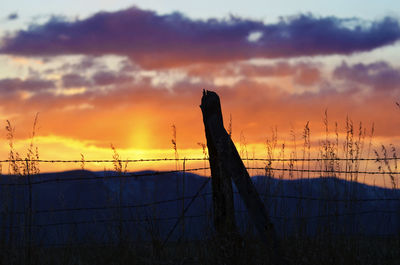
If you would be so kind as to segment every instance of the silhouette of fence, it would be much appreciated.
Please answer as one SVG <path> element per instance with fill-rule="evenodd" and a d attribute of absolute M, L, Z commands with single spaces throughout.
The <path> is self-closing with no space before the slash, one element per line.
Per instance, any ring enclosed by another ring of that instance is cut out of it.
<path fill-rule="evenodd" d="M 91 207 L 76 207 L 40 209 L 33 208 L 14 211 L 10 209 L 5 210 L 2 206 L 3 221 L 10 216 L 17 219 L 17 215 L 30 215 L 36 217 L 41 214 L 72 213 L 112 210 L 147 208 L 159 205 L 190 201 L 187 204 L 183 203 L 183 208 L 179 215 L 175 216 L 159 217 L 152 216 L 133 218 L 118 217 L 87 220 L 50 222 L 37 224 L 32 220 L 19 223 L 7 224 L 3 222 L 1 226 L 1 230 L 27 230 L 61 226 L 75 226 L 79 225 L 108 223 L 117 225 L 129 223 L 176 221 L 169 229 L 166 236 L 163 240 L 164 244 L 168 241 L 178 225 L 185 219 L 210 217 L 210 213 L 192 214 L 187 213 L 193 202 L 200 197 L 206 197 L 211 200 L 212 192 L 203 192 L 208 182 L 208 178 L 192 196 L 185 195 L 167 199 L 133 204 L 103 205 Z M 361 170 L 348 168 L 344 170 L 335 167 L 314 169 L 307 168 L 303 165 L 294 166 L 293 162 L 323 162 L 342 161 L 354 163 L 361 161 L 371 161 L 380 162 L 379 159 L 367 158 L 308 158 L 280 159 L 244 158 L 243 160 L 249 162 L 266 162 L 264 167 L 259 166 L 247 167 L 248 170 L 262 171 L 268 179 L 275 174 L 288 172 L 311 173 L 315 174 L 319 177 L 324 175 L 333 176 L 344 174 L 384 175 L 398 176 L 400 172 L 390 170 L 386 171 L 381 167 L 377 170 Z M 184 173 L 193 173 L 210 170 L 210 167 L 197 167 L 185 168 L 181 170 L 174 170 L 143 172 L 127 172 L 105 177 L 84 176 L 65 178 L 53 178 L 36 180 L 34 175 L 21 176 L 9 183 L 0 183 L 0 187 L 6 188 L 19 187 L 29 187 L 28 191 L 32 197 L 32 187 L 52 183 L 76 182 L 81 181 L 100 181 L 110 179 L 137 179 L 146 177 L 176 174 L 187 177 Z M 400 202 L 400 193 L 392 193 L 389 197 L 361 198 L 348 193 L 346 198 L 338 198 L 302 195 L 295 195 L 280 193 L 270 193 L 260 193 L 261 197 L 269 199 L 282 199 L 302 201 L 315 201 L 325 203 L 348 203 L 354 205 L 358 203 L 375 202 Z M 298 215 L 294 216 L 270 215 L 273 220 L 305 220 L 335 218 L 350 216 L 358 216 L 372 214 L 386 214 L 391 215 L 400 214 L 399 210 L 387 210 L 383 209 L 363 210 L 356 211 L 354 206 L 349 212 L 324 213 L 305 216 Z M 133 163 L 156 162 L 203 162 L 209 159 L 205 158 L 167 158 L 116 160 L 84 160 L 85 163 Z M 37 163 L 82 163 L 82 160 L 50 160 L 46 159 L 28 160 L 11 160 L 7 159 L 0 161 L 2 163 L 32 162 Z M 42 244 L 36 244 L 29 238 L 29 242 L 24 242 L 18 246 L 13 247 L 39 246 Z M 247 212 L 242 209 L 236 209 L 236 214 L 243 214 Z M 387 161 L 393 161 L 397 162 L 397 158 L 386 158 Z M 282 164 L 282 167 L 273 167 L 272 163 Z M 51 244 L 51 246 L 66 246 L 69 244 Z M 289 167 L 285 167 L 285 162 L 293 163 Z M 28 182 L 26 176 L 30 178 Z"/>

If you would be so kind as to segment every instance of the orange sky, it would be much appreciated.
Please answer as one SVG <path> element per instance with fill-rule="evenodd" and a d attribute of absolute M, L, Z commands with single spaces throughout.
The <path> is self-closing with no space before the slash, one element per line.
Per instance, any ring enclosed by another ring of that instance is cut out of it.
<path fill-rule="evenodd" d="M 284 20 L 276 24 L 266 24 L 250 19 L 240 19 L 229 21 L 200 21 L 178 16 L 163 16 L 138 9 L 129 9 L 103 14 L 72 22 L 52 21 L 3 38 L 0 48 L 0 62 L 7 67 L 0 74 L 0 117 L 4 128 L 8 119 L 15 128 L 14 137 L 15 147 L 23 157 L 29 144 L 35 114 L 39 113 L 35 141 L 42 159 L 81 159 L 81 153 L 87 159 L 111 159 L 113 154 L 110 145 L 114 144 L 123 159 L 158 158 L 175 158 L 172 142 L 172 124 L 176 126 L 179 157 L 204 157 L 199 143 L 206 143 L 199 105 L 203 89 L 214 90 L 220 95 L 226 128 L 232 118 L 233 138 L 239 149 L 246 145 L 248 155 L 263 158 L 267 157 L 266 141 L 271 138 L 272 132 L 277 127 L 280 146 L 285 143 L 287 156 L 294 151 L 293 136 L 297 139 L 297 156 L 301 156 L 302 136 L 305 124 L 309 122 L 313 155 L 317 156 L 325 136 L 324 113 L 328 111 L 330 137 L 334 137 L 335 121 L 342 136 L 346 133 L 346 116 L 352 120 L 356 132 L 361 121 L 368 135 L 374 123 L 373 149 L 380 150 L 380 145 L 398 144 L 400 140 L 400 109 L 395 103 L 400 100 L 400 79 L 398 33 L 400 28 L 396 19 L 388 18 L 375 21 L 360 32 L 342 25 L 339 18 L 318 17 L 305 15 Z M 131 165 L 130 170 L 175 168 L 175 164 L 142 163 Z M 78 168 L 79 164 L 65 165 L 41 164 L 42 171 L 55 171 Z M 7 159 L 9 151 L 6 129 L 2 129 L 0 159 Z M 130 26 L 136 35 L 125 35 L 120 26 Z M 90 169 L 112 168 L 112 164 L 102 165 L 84 165 Z M 207 39 L 200 39 L 185 29 L 190 27 Z M 98 35 L 92 32 L 94 25 L 105 28 Z M 143 28 L 136 25 L 143 18 L 149 18 Z M 145 34 L 145 27 L 152 35 Z"/>

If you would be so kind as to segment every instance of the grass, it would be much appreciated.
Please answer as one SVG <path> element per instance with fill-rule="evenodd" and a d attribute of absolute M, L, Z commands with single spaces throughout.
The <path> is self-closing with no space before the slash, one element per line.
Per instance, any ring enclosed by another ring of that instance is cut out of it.
<path fill-rule="evenodd" d="M 35 215 L 31 203 L 27 205 L 22 219 L 13 218 L 13 212 L 17 210 L 16 199 L 12 197 L 12 187 L 5 187 L 0 195 L 3 210 L 0 215 L 2 225 L 8 223 L 12 226 L 21 226 L 22 231 L 5 234 L 6 228 L 2 227 L 0 235 L 0 264 L 184 264 L 271 264 L 271 254 L 254 234 L 251 223 L 240 236 L 236 235 L 229 239 L 216 237 L 212 232 L 211 217 L 209 221 L 209 228 L 204 233 L 203 239 L 198 241 L 188 241 L 184 239 L 164 244 L 157 222 L 158 213 L 149 214 L 144 230 L 151 240 L 142 240 L 138 238 L 128 238 L 125 234 L 126 223 L 122 220 L 122 207 L 124 184 L 124 177 L 128 172 L 128 163 L 124 164 L 116 148 L 111 144 L 114 173 L 111 177 L 117 177 L 119 181 L 119 191 L 115 194 L 110 194 L 110 202 L 117 197 L 118 207 L 113 213 L 115 218 L 120 220 L 117 231 L 118 244 L 110 245 L 101 245 L 97 243 L 78 245 L 72 234 L 69 243 L 63 246 L 39 246 L 30 244 L 31 232 L 29 228 Z M 265 188 L 265 202 L 269 196 L 276 196 L 284 192 L 282 186 L 271 191 L 268 179 L 298 179 L 305 180 L 320 176 L 327 180 L 332 177 L 341 178 L 350 182 L 365 182 L 367 175 L 358 172 L 370 170 L 375 167 L 379 172 L 388 173 L 388 178 L 383 177 L 384 185 L 392 189 L 397 189 L 399 184 L 395 173 L 398 169 L 396 147 L 392 145 L 375 148 L 373 144 L 374 126 L 367 130 L 361 123 L 355 125 L 351 119 L 346 118 L 344 132 L 340 133 L 337 121 L 331 129 L 327 111 L 323 121 L 325 136 L 313 142 L 309 121 L 299 135 L 292 128 L 289 141 L 279 141 L 277 128 L 273 129 L 271 135 L 266 141 L 266 159 L 264 165 L 267 183 L 261 183 Z M 306 221 L 303 217 L 295 234 L 283 233 L 281 244 L 284 248 L 284 264 L 400 264 L 400 236 L 383 237 L 346 235 L 339 236 L 332 233 L 327 225 L 322 224 L 315 236 L 308 236 L 306 230 Z M 29 181 L 40 173 L 39 162 L 39 149 L 34 145 L 38 119 L 36 115 L 34 122 L 30 144 L 24 157 L 14 149 L 14 137 L 15 129 L 8 120 L 6 125 L 7 139 L 9 143 L 9 157 L 8 174 L 14 178 L 16 182 Z M 343 195 L 348 200 L 346 207 L 353 212 L 356 206 L 357 191 L 350 184 Z M 250 161 L 246 138 L 240 133 L 240 152 L 250 168 Z M 321 200 L 318 206 L 318 214 L 323 215 L 331 212 L 337 205 Z M 176 127 L 172 126 L 172 145 L 175 155 L 175 168 L 179 169 L 179 157 L 177 145 Z M 295 215 L 301 217 L 309 215 L 310 205 L 304 204 L 299 198 Z M 336 198 L 327 187 L 327 182 L 322 181 L 320 188 L 323 192 L 323 198 L 329 199 Z M 279 205 L 268 205 L 284 212 L 289 208 L 282 199 Z M 197 143 L 202 149 L 204 159 L 208 157 L 205 143 Z M 369 157 L 373 153 L 375 161 L 362 161 L 361 157 Z M 300 197 L 307 192 L 302 190 L 303 185 L 298 185 L 297 190 Z M 81 170 L 85 168 L 85 156 L 81 154 Z M 229 135 L 232 136 L 232 121 L 230 117 Z M 182 224 L 180 231 L 183 235 L 187 228 Z M 313 161 L 309 159 L 316 154 L 319 160 Z M 178 207 L 184 208 L 183 202 L 178 202 Z M 278 171 L 273 168 L 282 168 L 288 171 Z M 356 218 L 350 225 L 357 226 Z M 180 192 L 177 180 L 177 195 Z M 323 173 L 312 173 L 318 169 Z M 28 196 L 33 196 L 30 188 Z M 185 186 L 183 177 L 181 185 Z"/>
<path fill-rule="evenodd" d="M 264 249 L 262 244 L 255 238 L 248 236 L 243 238 L 240 245 L 233 245 L 231 249 L 222 248 L 228 244 L 216 238 L 210 238 L 199 241 L 193 241 L 182 244 L 169 243 L 162 249 L 155 247 L 153 242 L 143 242 L 139 244 L 133 244 L 126 242 L 121 246 L 103 245 L 74 245 L 63 247 L 51 247 L 33 248 L 32 264 L 50 264 L 54 265 L 63 264 L 96 264 L 100 265 L 123 264 L 224 264 L 271 264 L 270 253 Z M 299 238 L 295 237 L 285 239 L 282 243 L 285 247 L 285 264 L 325 264 L 329 265 L 340 264 L 363 264 L 367 265 L 396 264 L 400 263 L 399 239 L 375 238 L 329 238 L 324 237 L 318 238 Z M 25 256 L 15 250 L 3 250 L 0 256 L 3 264 L 25 264 Z"/>

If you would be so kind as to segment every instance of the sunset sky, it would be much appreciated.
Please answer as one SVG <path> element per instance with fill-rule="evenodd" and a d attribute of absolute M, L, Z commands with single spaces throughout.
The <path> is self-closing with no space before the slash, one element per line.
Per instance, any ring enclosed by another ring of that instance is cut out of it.
<path fill-rule="evenodd" d="M 375 124 L 374 141 L 376 145 L 393 143 L 397 146 L 400 142 L 400 109 L 396 104 L 400 99 L 400 1 L 346 0 L 329 1 L 311 0 L 298 1 L 292 0 L 270 1 L 255 0 L 239 1 L 222 1 L 146 0 L 136 1 L 114 0 L 80 1 L 40 0 L 32 1 L 14 0 L 2 5 L 0 11 L 0 112 L 2 142 L 0 148 L 0 159 L 7 159 L 9 151 L 5 127 L 8 119 L 15 128 L 15 142 L 17 150 L 24 156 L 29 143 L 35 114 L 39 113 L 38 126 L 35 140 L 42 159 L 80 159 L 82 154 L 88 159 L 112 159 L 111 142 L 124 158 L 174 157 L 171 140 L 172 124 L 176 126 L 179 157 L 202 157 L 202 150 L 198 143 L 205 143 L 204 129 L 199 105 L 203 88 L 216 91 L 221 97 L 225 126 L 232 120 L 232 138 L 238 145 L 241 141 L 257 157 L 266 157 L 265 143 L 276 127 L 280 141 L 289 143 L 294 135 L 301 140 L 304 125 L 309 121 L 312 141 L 316 143 L 325 136 L 324 114 L 327 109 L 330 129 L 333 133 L 334 121 L 338 122 L 339 132 L 343 133 L 347 116 L 352 119 L 357 129 L 360 121 L 369 130 Z M 66 169 L 69 165 L 43 166 L 44 171 Z"/>

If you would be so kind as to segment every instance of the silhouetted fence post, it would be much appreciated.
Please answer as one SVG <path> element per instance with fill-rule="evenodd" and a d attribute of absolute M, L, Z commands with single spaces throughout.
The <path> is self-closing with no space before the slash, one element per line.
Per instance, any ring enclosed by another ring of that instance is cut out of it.
<path fill-rule="evenodd" d="M 236 229 L 234 215 L 233 196 L 232 191 L 231 178 L 232 178 L 245 205 L 251 218 L 254 222 L 259 235 L 262 240 L 273 252 L 273 260 L 279 262 L 281 251 L 278 243 L 278 239 L 273 225 L 269 219 L 264 205 L 255 188 L 231 138 L 226 131 L 223 125 L 223 120 L 219 96 L 215 92 L 203 90 L 203 94 L 200 107 L 202 111 L 209 154 L 209 160 L 212 178 L 213 203 L 214 209 L 214 221 L 215 227 L 218 233 L 224 233 L 228 231 L 233 231 Z"/>
<path fill-rule="evenodd" d="M 237 231 L 235 219 L 234 209 L 233 194 L 231 182 L 231 177 L 224 168 L 224 164 L 220 163 L 224 160 L 219 156 L 223 155 L 221 151 L 223 147 L 220 140 L 225 138 L 227 134 L 223 126 L 222 114 L 218 96 L 213 92 L 203 91 L 202 101 L 200 106 L 202 111 L 209 156 L 209 160 L 212 178 L 213 217 L 214 221 L 214 225 L 217 233 L 224 236 L 235 233 Z"/>

